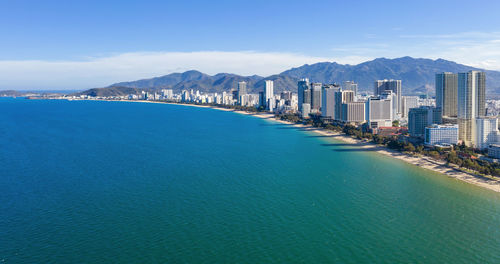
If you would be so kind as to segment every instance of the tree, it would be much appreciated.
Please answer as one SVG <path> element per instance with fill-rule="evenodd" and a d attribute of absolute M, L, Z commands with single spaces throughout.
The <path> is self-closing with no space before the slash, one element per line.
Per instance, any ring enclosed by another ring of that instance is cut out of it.
<path fill-rule="evenodd" d="M 415 152 L 415 148 L 413 144 L 412 143 L 408 143 L 408 145 L 405 145 L 404 150 L 410 152 Z"/>
<path fill-rule="evenodd" d="M 392 126 L 395 127 L 399 127 L 399 120 L 395 120 L 392 122 Z"/>
<path fill-rule="evenodd" d="M 417 145 L 416 152 L 418 153 L 422 153 L 422 152 L 424 148 L 424 146 L 423 145 L 419 145 L 418 147 Z"/>
<path fill-rule="evenodd" d="M 438 159 L 440 156 L 438 152 L 433 150 L 434 151 L 430 151 L 429 154 L 429 156 L 434 157 L 432 158 Z"/>

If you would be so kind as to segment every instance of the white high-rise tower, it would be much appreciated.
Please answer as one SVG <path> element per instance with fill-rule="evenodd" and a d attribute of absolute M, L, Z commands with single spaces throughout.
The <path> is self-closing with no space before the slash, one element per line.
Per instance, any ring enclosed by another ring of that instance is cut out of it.
<path fill-rule="evenodd" d="M 461 140 L 468 146 L 476 146 L 476 118 L 485 116 L 485 73 L 477 71 L 470 71 L 466 73 L 458 73 L 458 88 L 457 92 L 458 96 L 457 101 L 457 111 L 459 130 L 459 140 Z"/>

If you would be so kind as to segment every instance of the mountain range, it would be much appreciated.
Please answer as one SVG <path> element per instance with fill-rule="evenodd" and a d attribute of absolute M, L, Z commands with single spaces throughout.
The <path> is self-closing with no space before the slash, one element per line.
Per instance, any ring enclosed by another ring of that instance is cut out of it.
<path fill-rule="evenodd" d="M 217 92 L 228 91 L 237 87 L 237 82 L 246 81 L 248 91 L 254 93 L 264 90 L 265 80 L 273 80 L 275 92 L 279 92 L 284 90 L 297 91 L 297 81 L 301 78 L 307 77 L 311 82 L 332 83 L 340 83 L 349 80 L 359 83 L 359 91 L 372 91 L 374 80 L 385 79 L 402 79 L 403 94 L 407 95 L 426 94 L 434 94 L 435 74 L 441 72 L 464 72 L 472 70 L 486 71 L 487 95 L 500 95 L 500 72 L 480 69 L 441 59 L 436 60 L 407 57 L 392 59 L 380 58 L 355 65 L 341 64 L 334 62 L 322 62 L 290 69 L 278 74 L 265 77 L 256 75 L 250 76 L 243 76 L 227 73 L 221 73 L 214 75 L 209 75 L 193 70 L 182 73 L 174 73 L 149 79 L 116 83 L 104 88 L 96 88 L 78 93 L 96 96 L 122 95 L 139 92 L 143 90 L 153 91 L 163 89 L 172 89 L 176 92 L 192 89 L 204 92 Z"/>

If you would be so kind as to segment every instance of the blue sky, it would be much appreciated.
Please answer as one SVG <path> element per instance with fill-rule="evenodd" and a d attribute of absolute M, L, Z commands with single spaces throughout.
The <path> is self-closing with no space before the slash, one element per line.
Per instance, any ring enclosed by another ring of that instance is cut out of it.
<path fill-rule="evenodd" d="M 268 75 L 280 72 L 294 66 L 322 61 L 355 64 L 378 57 L 392 58 L 406 56 L 447 59 L 482 68 L 500 70 L 500 1 L 250 1 L 46 1 L 0 0 L 0 89 L 79 89 L 104 86 L 113 82 L 146 78 L 194 68 L 210 74 L 221 72 Z"/>

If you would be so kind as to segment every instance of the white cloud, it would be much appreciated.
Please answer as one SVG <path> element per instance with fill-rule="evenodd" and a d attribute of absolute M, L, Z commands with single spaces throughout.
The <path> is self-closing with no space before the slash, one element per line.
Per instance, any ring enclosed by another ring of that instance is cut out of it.
<path fill-rule="evenodd" d="M 211 51 L 201 51 L 199 52 L 139 52 L 119 54 L 106 57 L 90 58 L 80 61 L 46 61 L 36 60 L 14 61 L 0 61 L 0 89 L 83 89 L 93 87 L 102 87 L 117 82 L 141 79 L 194 69 L 209 74 L 225 72 L 247 75 L 257 74 L 265 76 L 279 73 L 292 67 L 324 61 L 332 61 L 332 58 L 315 57 L 291 53 L 270 53 L 249 51 L 235 52 Z"/>
<path fill-rule="evenodd" d="M 460 33 L 448 34 L 424 35 L 403 35 L 393 38 L 386 38 L 382 40 L 384 42 L 368 41 L 361 43 L 334 47 L 332 50 L 334 57 L 345 54 L 349 54 L 358 58 L 374 58 L 381 57 L 394 58 L 406 56 L 435 59 L 441 58 L 467 65 L 492 70 L 500 70 L 500 32 L 458 32 Z"/>
<path fill-rule="evenodd" d="M 347 45 L 336 45 L 326 57 L 307 56 L 303 54 L 280 52 L 235 51 L 159 52 L 134 52 L 98 57 L 91 57 L 76 61 L 47 61 L 35 60 L 13 61 L 0 61 L 0 90 L 5 89 L 84 89 L 94 87 L 102 87 L 116 82 L 129 81 L 157 76 L 194 69 L 209 74 L 224 72 L 246 75 L 256 74 L 266 76 L 279 73 L 292 67 L 326 61 L 333 61 L 344 64 L 356 64 L 379 57 L 395 58 L 405 56 L 436 59 L 441 58 L 476 67 L 494 70 L 500 70 L 500 32 L 465 32 L 444 35 L 401 35 L 393 38 L 373 39 L 368 39 L 364 42 Z"/>

